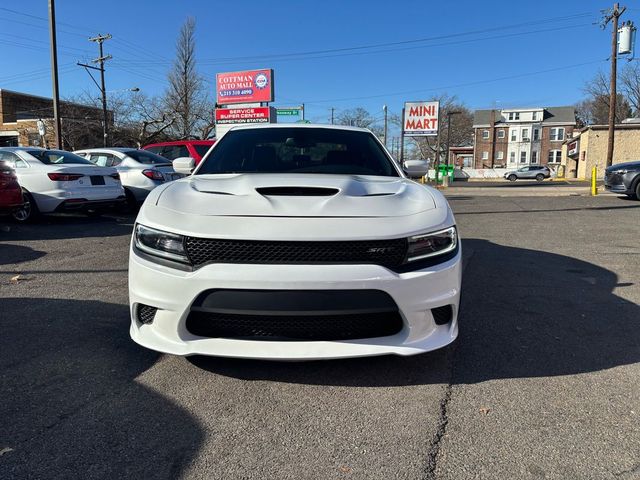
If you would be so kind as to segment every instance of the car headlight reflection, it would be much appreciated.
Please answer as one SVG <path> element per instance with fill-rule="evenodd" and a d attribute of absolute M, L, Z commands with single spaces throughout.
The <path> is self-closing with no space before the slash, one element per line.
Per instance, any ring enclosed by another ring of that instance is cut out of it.
<path fill-rule="evenodd" d="M 431 257 L 448 253 L 456 249 L 458 242 L 457 231 L 455 226 L 446 229 L 430 233 L 413 236 L 408 238 L 408 246 L 407 263 Z"/>
<path fill-rule="evenodd" d="M 150 228 L 140 224 L 136 224 L 134 236 L 135 240 L 135 246 L 140 250 L 148 254 L 184 263 L 189 263 L 184 247 L 184 237 L 181 235 Z"/>

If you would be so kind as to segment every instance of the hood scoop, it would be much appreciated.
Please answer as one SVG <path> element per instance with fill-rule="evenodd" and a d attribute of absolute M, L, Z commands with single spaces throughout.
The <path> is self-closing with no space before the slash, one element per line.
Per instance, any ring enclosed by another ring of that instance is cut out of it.
<path fill-rule="evenodd" d="M 270 187 L 261 187 L 254 189 L 260 194 L 264 196 L 302 196 L 306 197 L 313 196 L 326 197 L 336 195 L 340 190 L 336 188 L 318 187 L 286 186 L 272 186 Z"/>

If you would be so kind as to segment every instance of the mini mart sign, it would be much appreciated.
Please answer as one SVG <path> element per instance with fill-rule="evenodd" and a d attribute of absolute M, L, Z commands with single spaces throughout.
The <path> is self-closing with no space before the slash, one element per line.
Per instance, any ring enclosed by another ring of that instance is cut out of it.
<path fill-rule="evenodd" d="M 405 102 L 403 121 L 403 131 L 406 136 L 437 136 L 439 125 L 439 101 L 432 101 L 430 102 Z"/>

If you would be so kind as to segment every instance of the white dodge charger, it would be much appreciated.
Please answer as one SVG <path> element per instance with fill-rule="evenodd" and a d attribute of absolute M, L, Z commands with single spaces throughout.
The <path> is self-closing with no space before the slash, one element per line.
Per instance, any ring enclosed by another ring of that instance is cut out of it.
<path fill-rule="evenodd" d="M 179 355 L 197 354 L 260 359 L 299 360 L 357 357 L 388 354 L 413 355 L 443 347 L 456 339 L 461 282 L 461 248 L 452 211 L 444 197 L 436 190 L 409 180 L 370 130 L 347 127 L 283 124 L 235 127 L 221 138 L 189 177 L 153 189 L 143 205 L 134 226 L 129 267 L 131 335 L 135 342 L 154 350 Z M 175 171 L 189 174 L 193 168 L 192 158 L 174 160 Z M 424 167 L 414 164 L 413 177 Z"/>

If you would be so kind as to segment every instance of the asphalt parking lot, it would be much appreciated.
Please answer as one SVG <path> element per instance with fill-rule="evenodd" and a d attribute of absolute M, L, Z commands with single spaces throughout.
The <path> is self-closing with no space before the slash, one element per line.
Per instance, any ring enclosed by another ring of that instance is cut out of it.
<path fill-rule="evenodd" d="M 460 337 L 451 348 L 419 356 L 299 363 L 279 363 L 165 356 L 140 348 L 128 338 L 127 251 L 133 216 L 49 217 L 42 224 L 23 226 L 0 222 L 0 478 L 221 478 L 594 479 L 640 479 L 640 204 L 614 196 L 588 197 L 482 197 L 456 193 L 450 197 L 464 241 L 465 268 Z"/>

